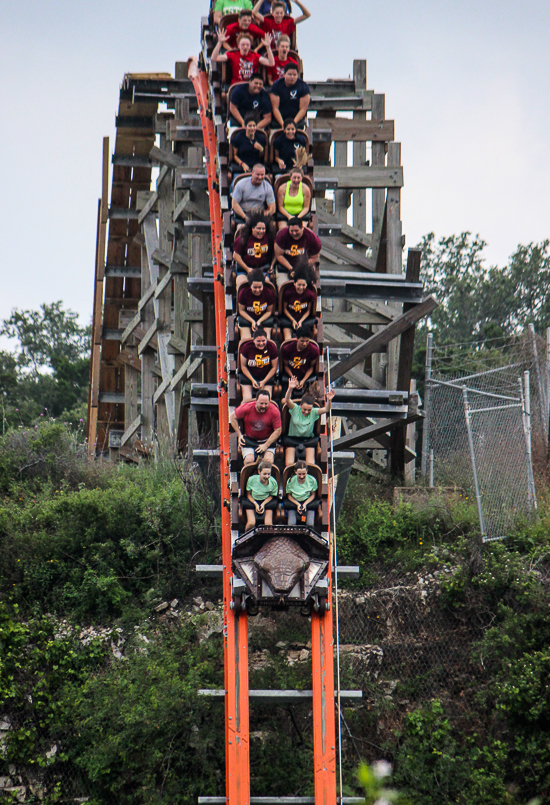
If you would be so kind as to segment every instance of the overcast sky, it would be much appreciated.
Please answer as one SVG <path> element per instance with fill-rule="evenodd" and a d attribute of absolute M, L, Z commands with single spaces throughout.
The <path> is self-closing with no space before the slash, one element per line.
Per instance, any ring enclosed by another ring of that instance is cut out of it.
<path fill-rule="evenodd" d="M 364 0 L 305 0 L 313 18 L 299 26 L 299 43 L 307 80 L 351 75 L 353 58 L 367 58 L 367 87 L 386 95 L 386 118 L 395 120 L 396 139 L 401 142 L 405 181 L 402 197 L 403 229 L 410 247 L 431 230 L 439 237 L 468 230 L 487 240 L 486 261 L 503 265 L 518 244 L 549 238 L 548 218 L 550 105 L 549 0 L 522 3 L 509 0 L 420 0 L 370 4 Z M 134 0 L 49 0 L 19 0 L 2 6 L 0 65 L 2 73 L 0 138 L 4 170 L 4 199 L 0 220 L 2 286 L 0 320 L 15 307 L 24 309 L 60 299 L 88 323 L 92 307 L 97 200 L 101 190 L 102 137 L 108 135 L 113 149 L 119 86 L 125 72 L 173 72 L 175 63 L 199 52 L 201 3 Z"/>

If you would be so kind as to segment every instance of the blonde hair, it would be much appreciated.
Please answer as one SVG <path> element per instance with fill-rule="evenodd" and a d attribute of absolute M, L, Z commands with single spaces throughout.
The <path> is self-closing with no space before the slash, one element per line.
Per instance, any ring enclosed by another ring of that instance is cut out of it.
<path fill-rule="evenodd" d="M 284 34 L 280 36 L 278 41 L 278 45 L 282 42 L 287 42 L 289 45 L 290 47 L 291 42 L 290 38 L 288 35 Z"/>

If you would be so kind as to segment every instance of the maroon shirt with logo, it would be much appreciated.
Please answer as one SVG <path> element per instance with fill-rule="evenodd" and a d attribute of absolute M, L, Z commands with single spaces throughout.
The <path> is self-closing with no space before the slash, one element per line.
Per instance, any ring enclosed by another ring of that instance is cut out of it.
<path fill-rule="evenodd" d="M 285 257 L 293 268 L 298 258 L 304 256 L 308 258 L 320 252 L 322 247 L 319 239 L 309 228 L 305 227 L 302 230 L 302 234 L 298 240 L 292 239 L 287 226 L 284 229 L 280 230 L 276 237 L 275 242 L 283 251 Z"/>
<path fill-rule="evenodd" d="M 256 410 L 256 400 L 242 404 L 234 410 L 236 418 L 244 421 L 244 435 L 257 441 L 264 441 L 270 437 L 274 431 L 281 427 L 281 417 L 279 409 L 273 402 L 270 402 L 266 412 L 262 414 Z"/>
<path fill-rule="evenodd" d="M 271 288 L 265 286 L 259 296 L 255 296 L 252 292 L 249 286 L 243 286 L 239 292 L 238 303 L 244 307 L 247 313 L 256 321 L 266 312 L 267 307 L 275 304 L 275 297 Z"/>
<path fill-rule="evenodd" d="M 314 341 L 310 341 L 305 349 L 300 352 L 297 348 L 297 340 L 293 339 L 282 346 L 282 355 L 283 363 L 289 362 L 290 368 L 295 376 L 300 380 L 306 373 L 313 364 L 314 368 L 319 356 L 319 347 Z"/>
<path fill-rule="evenodd" d="M 240 351 L 240 355 L 245 359 L 247 368 L 253 378 L 260 380 L 264 378 L 272 368 L 272 362 L 278 358 L 277 346 L 271 341 L 267 341 L 266 346 L 263 350 L 257 349 L 252 339 L 242 344 Z"/>
<path fill-rule="evenodd" d="M 257 268 L 271 263 L 273 247 L 267 233 L 260 239 L 250 236 L 245 246 L 241 237 L 237 237 L 234 242 L 233 251 L 239 254 L 245 264 L 251 268 Z"/>
<path fill-rule="evenodd" d="M 309 306 L 309 317 L 315 315 L 316 294 L 311 288 L 307 288 L 302 294 L 298 294 L 295 288 L 294 284 L 284 287 L 283 294 L 283 315 L 292 317 L 295 321 L 299 321 L 306 312 Z"/>

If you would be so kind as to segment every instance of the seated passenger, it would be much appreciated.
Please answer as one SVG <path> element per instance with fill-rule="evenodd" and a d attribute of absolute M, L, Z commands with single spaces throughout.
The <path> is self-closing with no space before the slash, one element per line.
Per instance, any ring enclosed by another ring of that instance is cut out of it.
<path fill-rule="evenodd" d="M 253 36 L 255 41 L 261 41 L 264 36 L 264 31 L 256 25 L 252 23 L 252 11 L 249 9 L 241 9 L 238 21 L 227 26 L 225 32 L 227 39 L 223 47 L 233 50 L 237 48 L 237 38 L 240 33 L 247 33 Z M 256 42 L 253 42 L 253 48 L 254 46 Z"/>
<path fill-rule="evenodd" d="M 284 400 L 290 412 L 290 423 L 288 433 L 282 440 L 286 448 L 285 453 L 285 465 L 289 466 L 295 462 L 295 448 L 302 443 L 305 447 L 306 463 L 315 464 L 315 446 L 318 441 L 318 437 L 314 436 L 315 423 L 321 415 L 330 411 L 331 402 L 336 393 L 332 390 L 328 391 L 326 395 L 327 403 L 325 407 L 321 408 L 314 407 L 315 398 L 310 394 L 304 394 L 299 403 L 293 402 L 291 398 L 292 389 L 296 387 L 296 380 L 291 378 Z"/>
<path fill-rule="evenodd" d="M 263 88 L 263 77 L 255 72 L 250 78 L 248 85 L 237 86 L 231 93 L 229 104 L 229 126 L 245 126 L 244 118 L 250 112 L 255 115 L 258 129 L 266 129 L 271 121 L 271 105 L 268 94 Z"/>
<path fill-rule="evenodd" d="M 283 502 L 284 508 L 288 511 L 287 518 L 288 525 L 296 525 L 297 518 L 297 514 L 306 516 L 306 525 L 313 527 L 315 523 L 315 513 L 321 501 L 317 498 L 318 483 L 316 478 L 308 473 L 307 465 L 305 461 L 297 461 L 295 467 L 295 473 L 292 477 L 288 479 L 285 492 L 286 496 Z"/>
<path fill-rule="evenodd" d="M 311 200 L 311 192 L 309 188 L 303 181 L 303 174 L 300 167 L 293 167 L 290 172 L 290 180 L 282 183 L 278 189 L 277 196 L 278 213 L 283 218 L 278 223 L 278 228 L 282 229 L 287 226 L 290 219 L 295 218 L 303 220 L 309 215 Z"/>
<path fill-rule="evenodd" d="M 272 0 L 262 0 L 262 4 L 259 9 L 259 13 L 264 16 L 265 16 L 271 13 Z M 290 16 L 292 11 L 290 0 L 281 0 L 285 5 L 285 13 Z"/>
<path fill-rule="evenodd" d="M 248 274 L 247 284 L 241 288 L 238 294 L 238 316 L 237 320 L 241 340 L 252 338 L 258 328 L 264 328 L 269 339 L 273 323 L 273 314 L 275 303 L 275 296 L 273 290 L 265 285 L 265 278 L 262 270 L 254 270 Z"/>
<path fill-rule="evenodd" d="M 298 66 L 295 59 L 289 57 L 290 43 L 291 45 L 290 38 L 286 35 L 281 35 L 279 38 L 276 50 L 274 53 L 275 66 L 267 69 L 268 83 L 270 86 L 277 80 L 284 77 L 284 69 L 286 65 L 292 63 Z"/>
<path fill-rule="evenodd" d="M 231 144 L 233 151 L 233 160 L 230 167 L 233 175 L 239 174 L 243 172 L 251 172 L 253 166 L 261 160 L 263 160 L 267 143 L 267 138 L 265 133 L 257 128 L 256 116 L 252 113 L 248 113 L 245 117 L 245 129 L 235 132 L 231 139 Z"/>
<path fill-rule="evenodd" d="M 246 530 L 253 528 L 256 523 L 256 515 L 263 516 L 265 525 L 273 525 L 273 511 L 278 505 L 278 483 L 272 475 L 272 465 L 269 461 L 263 460 L 258 463 L 258 474 L 249 476 L 246 486 L 247 495 L 241 502 L 243 508 L 246 512 Z"/>
<path fill-rule="evenodd" d="M 274 263 L 273 238 L 273 225 L 268 217 L 261 213 L 252 213 L 246 224 L 241 228 L 238 236 L 235 240 L 233 246 L 233 258 L 237 266 L 236 288 L 238 293 L 241 286 L 246 283 L 248 275 L 252 270 L 261 269 L 266 274 L 272 276 Z"/>
<path fill-rule="evenodd" d="M 271 216 L 275 211 L 275 198 L 272 185 L 265 177 L 266 173 L 264 165 L 259 163 L 253 166 L 251 177 L 245 177 L 235 183 L 232 195 L 232 209 L 235 214 L 235 220 L 239 223 L 244 223 L 253 211 L 264 211 Z"/>
<path fill-rule="evenodd" d="M 279 127 L 284 128 L 284 121 L 291 118 L 298 128 L 304 128 L 310 100 L 310 87 L 299 77 L 298 66 L 288 63 L 284 69 L 284 78 L 278 79 L 271 88 L 270 96 L 273 116 L 272 127 Z"/>
<path fill-rule="evenodd" d="M 290 37 L 295 33 L 296 25 L 308 19 L 312 15 L 299 0 L 294 0 L 303 13 L 295 19 L 285 15 L 286 11 L 285 4 L 282 0 L 273 0 L 271 7 L 271 17 L 262 15 L 259 10 L 263 0 L 258 0 L 253 10 L 254 17 L 264 31 L 272 34 L 274 41 L 274 46 L 277 47 L 279 37 L 284 34 Z"/>
<path fill-rule="evenodd" d="M 284 132 L 275 138 L 273 145 L 275 159 L 273 165 L 273 169 L 274 173 L 281 173 L 290 170 L 304 160 L 300 158 L 300 153 L 298 149 L 306 149 L 307 142 L 304 135 L 296 132 L 296 125 L 292 119 L 288 119 L 284 121 Z M 304 158 L 307 163 L 307 151 Z"/>
<path fill-rule="evenodd" d="M 308 266 L 296 267 L 293 283 L 285 286 L 282 290 L 282 315 L 279 320 L 282 328 L 284 340 L 292 339 L 298 329 L 303 326 L 310 327 L 315 324 L 316 303 L 317 297 L 315 291 L 307 285 L 312 282 L 312 273 Z"/>
<path fill-rule="evenodd" d="M 281 357 L 283 365 L 282 372 L 282 385 L 288 384 L 291 378 L 295 380 L 293 390 L 299 393 L 303 391 L 306 383 L 314 378 L 314 374 L 319 356 L 319 346 L 312 338 L 311 328 L 303 326 L 296 330 L 296 338 L 284 343 L 281 348 Z"/>
<path fill-rule="evenodd" d="M 241 343 L 239 353 L 239 380 L 241 387 L 243 403 L 252 400 L 254 392 L 265 388 L 271 396 L 273 392 L 272 384 L 278 367 L 278 353 L 276 345 L 272 341 L 268 341 L 266 333 L 262 328 L 256 328 L 253 340 Z"/>
<path fill-rule="evenodd" d="M 256 399 L 242 404 L 236 408 L 230 418 L 231 425 L 237 434 L 239 446 L 245 465 L 253 463 L 258 455 L 273 463 L 276 442 L 281 434 L 281 416 L 278 406 L 271 401 L 269 393 L 265 389 L 256 391 Z M 238 419 L 243 419 L 244 427 L 244 434 L 240 429 Z"/>
<path fill-rule="evenodd" d="M 214 16 L 213 18 L 215 26 L 219 24 L 223 16 L 236 13 L 237 14 L 243 9 L 252 9 L 253 3 L 249 0 L 216 0 L 214 8 Z"/>
<path fill-rule="evenodd" d="M 305 258 L 309 266 L 314 266 L 318 259 L 322 246 L 320 240 L 311 229 L 303 228 L 303 221 L 295 216 L 288 221 L 288 227 L 280 230 L 276 236 L 274 249 L 277 262 L 277 281 L 279 285 L 293 278 L 293 273 L 297 264 Z"/>
<path fill-rule="evenodd" d="M 222 47 L 228 40 L 227 34 L 220 30 L 218 34 L 218 41 L 211 55 L 212 62 L 228 62 L 231 67 L 231 85 L 242 82 L 250 81 L 251 77 L 257 70 L 259 65 L 274 66 L 274 59 L 271 47 L 271 36 L 267 33 L 261 43 L 266 47 L 266 56 L 262 57 L 252 50 L 253 38 L 251 34 L 243 33 L 239 34 L 237 38 L 238 50 L 232 50 L 225 52 L 220 52 Z"/>

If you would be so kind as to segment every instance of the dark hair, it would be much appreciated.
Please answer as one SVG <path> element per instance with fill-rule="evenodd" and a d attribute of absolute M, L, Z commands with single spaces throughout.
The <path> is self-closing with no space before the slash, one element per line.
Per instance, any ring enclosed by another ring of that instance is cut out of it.
<path fill-rule="evenodd" d="M 244 122 L 245 126 L 250 122 L 258 122 L 258 118 L 256 113 L 252 112 L 248 112 L 245 116 L 244 118 Z"/>
<path fill-rule="evenodd" d="M 301 326 L 296 329 L 296 338 L 305 338 L 312 339 L 312 328 L 307 326 Z"/>
<path fill-rule="evenodd" d="M 288 71 L 292 70 L 296 70 L 299 74 L 299 69 L 297 65 L 293 62 L 289 62 L 284 68 L 284 71 L 285 75 Z"/>
<path fill-rule="evenodd" d="M 253 335 L 253 340 L 254 340 L 258 337 L 263 337 L 267 338 L 267 334 L 265 330 L 262 328 L 256 328 L 256 329 Z"/>
<path fill-rule="evenodd" d="M 277 7 L 282 7 L 284 10 L 286 15 L 287 10 L 285 2 L 281 0 L 273 0 L 271 6 L 271 12 L 273 12 L 273 9 Z"/>
<path fill-rule="evenodd" d="M 307 471 L 307 463 L 303 460 L 297 460 L 295 464 L 295 471 L 299 469 L 304 469 L 304 467 Z"/>
<path fill-rule="evenodd" d="M 239 14 L 239 18 L 241 18 L 244 16 L 250 16 L 252 19 L 252 10 L 243 8 L 243 9 L 240 10 Z"/>
<path fill-rule="evenodd" d="M 254 282 L 260 282 L 265 285 L 265 277 L 263 271 L 259 269 L 254 269 L 248 273 L 247 278 L 248 284 L 250 285 Z"/>
<path fill-rule="evenodd" d="M 267 395 L 270 400 L 271 400 L 271 396 L 268 390 L 264 388 L 260 388 L 262 389 L 258 389 L 255 393 L 255 397 L 257 400 L 259 396 L 263 395 Z"/>
<path fill-rule="evenodd" d="M 297 217 L 293 217 L 288 220 L 288 226 L 298 226 L 303 229 L 303 220 Z"/>
<path fill-rule="evenodd" d="M 300 405 L 304 404 L 311 405 L 313 406 L 315 403 L 315 399 L 312 394 L 308 393 L 304 394 L 300 402 Z"/>
<path fill-rule="evenodd" d="M 262 81 L 262 84 L 264 81 L 263 76 L 258 72 L 253 72 L 249 79 L 249 83 L 256 79 L 258 79 Z"/>
<path fill-rule="evenodd" d="M 274 231 L 275 225 L 271 217 L 265 214 L 261 211 L 253 211 L 248 217 L 245 225 L 240 229 L 239 236 L 241 239 L 241 243 L 246 244 L 252 233 L 252 230 L 258 223 L 263 222 L 266 227 L 266 233 L 270 240 L 270 247 L 274 239 L 276 233 Z"/>
<path fill-rule="evenodd" d="M 305 280 L 308 285 L 312 284 L 314 276 L 314 274 L 310 266 L 305 262 L 296 266 L 294 270 L 293 281 L 295 284 L 297 280 L 301 279 Z"/>
<path fill-rule="evenodd" d="M 295 128 L 296 130 L 297 128 L 296 124 L 293 118 L 288 118 L 284 120 L 283 124 L 283 128 L 286 128 L 287 126 L 292 124 Z"/>

